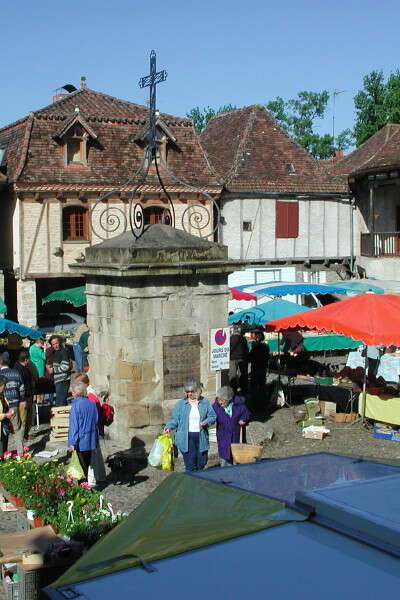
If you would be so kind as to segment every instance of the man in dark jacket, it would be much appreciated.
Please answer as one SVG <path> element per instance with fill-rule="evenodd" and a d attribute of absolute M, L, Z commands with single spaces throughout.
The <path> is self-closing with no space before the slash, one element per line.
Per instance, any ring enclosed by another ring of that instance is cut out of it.
<path fill-rule="evenodd" d="M 23 402 L 20 403 L 20 417 L 22 425 L 24 428 L 24 437 L 28 438 L 32 420 L 32 407 L 35 381 L 31 370 L 29 367 L 29 355 L 27 351 L 24 350 L 19 353 L 17 362 L 14 364 L 14 368 L 20 373 L 24 386 L 24 395 Z"/>
<path fill-rule="evenodd" d="M 257 332 L 255 335 L 255 340 L 249 354 L 249 361 L 251 365 L 251 391 L 254 399 L 256 399 L 264 394 L 265 389 L 267 365 L 269 356 L 269 347 L 264 341 L 264 336 L 263 332 Z"/>
<path fill-rule="evenodd" d="M 56 401 L 55 403 L 58 407 L 67 405 L 67 399 L 70 385 L 71 375 L 71 363 L 68 351 L 64 346 L 62 338 L 59 336 L 52 336 L 49 341 L 51 346 L 52 354 L 50 372 L 53 376 L 56 393 Z"/>
<path fill-rule="evenodd" d="M 246 338 L 241 333 L 239 327 L 233 326 L 231 330 L 230 343 L 230 357 L 229 380 L 231 382 L 238 377 L 239 379 L 239 391 L 243 394 L 247 394 L 248 382 L 248 365 L 247 361 L 248 349 Z"/>
<path fill-rule="evenodd" d="M 23 453 L 23 442 L 24 428 L 22 425 L 20 415 L 20 410 L 23 406 L 25 402 L 24 398 L 25 396 L 24 384 L 19 371 L 10 367 L 10 361 L 7 355 L 2 355 L 0 358 L 0 374 L 6 378 L 7 382 L 5 386 L 4 395 L 7 401 L 9 408 L 13 410 L 13 414 L 11 418 L 11 422 L 13 433 L 10 445 L 15 444 L 18 455 Z"/>

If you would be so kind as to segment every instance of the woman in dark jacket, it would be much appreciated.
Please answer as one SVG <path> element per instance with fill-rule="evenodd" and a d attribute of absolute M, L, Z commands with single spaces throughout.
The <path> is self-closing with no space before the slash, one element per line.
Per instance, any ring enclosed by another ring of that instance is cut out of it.
<path fill-rule="evenodd" d="M 240 442 L 240 434 L 241 428 L 247 424 L 250 418 L 250 414 L 241 396 L 233 396 L 229 386 L 221 387 L 217 392 L 217 397 L 213 407 L 214 411 L 217 416 L 217 436 L 218 450 L 221 466 L 232 463 L 231 444 Z"/>

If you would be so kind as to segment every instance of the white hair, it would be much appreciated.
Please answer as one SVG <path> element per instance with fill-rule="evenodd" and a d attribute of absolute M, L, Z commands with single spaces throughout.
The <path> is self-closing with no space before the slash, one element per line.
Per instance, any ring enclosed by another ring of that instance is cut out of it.
<path fill-rule="evenodd" d="M 76 394 L 80 396 L 86 396 L 87 390 L 87 385 L 82 381 L 75 381 L 71 383 L 71 391 Z"/>

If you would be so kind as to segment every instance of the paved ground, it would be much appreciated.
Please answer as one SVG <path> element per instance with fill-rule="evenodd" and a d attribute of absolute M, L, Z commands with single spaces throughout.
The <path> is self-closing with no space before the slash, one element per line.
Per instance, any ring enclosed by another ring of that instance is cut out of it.
<path fill-rule="evenodd" d="M 263 457 L 277 458 L 324 451 L 400 464 L 400 443 L 373 438 L 371 431 L 362 426 L 361 423 L 340 424 L 326 419 L 326 425 L 331 431 L 330 435 L 322 441 L 304 439 L 301 434 L 301 430 L 295 423 L 293 408 L 287 407 L 273 411 L 271 415 L 256 419 L 249 426 L 249 441 L 255 443 L 265 443 Z M 157 486 L 169 473 L 147 466 L 142 460 L 142 456 L 135 450 L 127 450 L 124 454 L 125 460 L 125 468 L 119 469 L 115 462 L 113 470 L 107 467 L 108 481 L 103 493 L 108 501 L 117 509 L 129 512 L 135 509 Z M 16 525 L 16 514 L 0 513 L 0 533 L 15 531 Z M 107 439 L 103 444 L 104 457 L 111 456 L 124 449 Z M 40 449 L 44 443 L 43 433 L 44 427 L 32 441 L 32 448 Z M 216 452 L 216 445 L 212 443 L 208 467 L 219 463 Z M 46 443 L 47 449 L 59 448 L 61 452 L 65 452 L 65 444 Z M 272 429 L 274 433 L 271 442 L 266 439 Z M 182 469 L 181 461 L 177 462 L 177 471 Z M 0 600 L 4 598 L 0 589 Z"/>

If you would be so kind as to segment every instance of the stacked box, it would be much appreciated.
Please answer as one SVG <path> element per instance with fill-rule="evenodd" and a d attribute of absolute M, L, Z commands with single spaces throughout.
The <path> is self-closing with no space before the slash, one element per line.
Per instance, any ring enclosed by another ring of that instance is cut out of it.
<path fill-rule="evenodd" d="M 51 412 L 51 417 L 50 424 L 51 428 L 50 441 L 67 441 L 68 437 L 69 422 L 69 418 L 70 406 L 65 406 L 61 407 L 52 407 Z"/>

